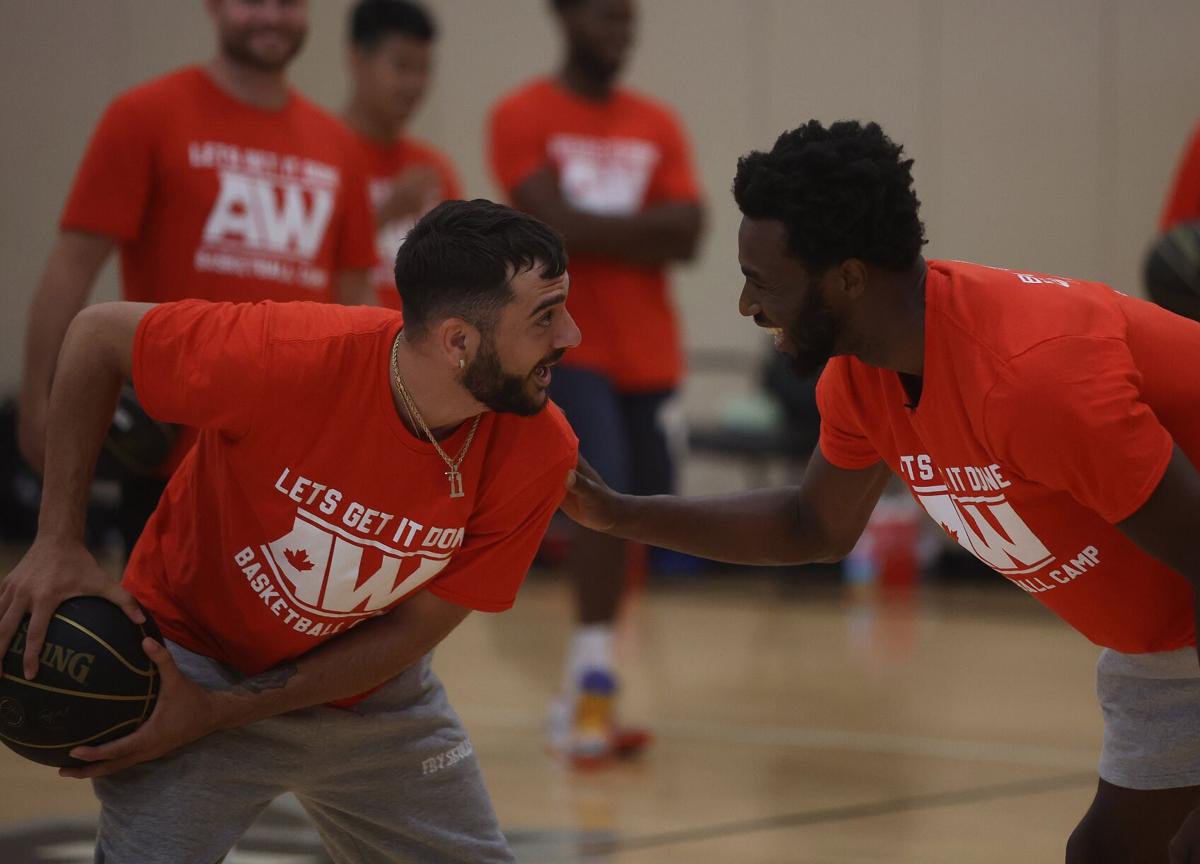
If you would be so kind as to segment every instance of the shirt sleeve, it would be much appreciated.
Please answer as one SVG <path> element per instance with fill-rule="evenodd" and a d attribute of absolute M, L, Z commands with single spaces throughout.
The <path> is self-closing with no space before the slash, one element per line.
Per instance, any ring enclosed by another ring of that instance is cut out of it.
<path fill-rule="evenodd" d="M 1174 441 L 1141 395 L 1141 376 L 1125 343 L 1115 338 L 1061 337 L 1035 347 L 1009 362 L 983 403 L 983 429 L 990 448 L 1000 462 L 1032 482 L 1067 493 L 1110 523 L 1118 523 L 1140 509 L 1160 482 L 1173 452 Z"/>
<path fill-rule="evenodd" d="M 489 148 L 490 165 L 496 182 L 507 195 L 511 196 L 514 190 L 533 173 L 549 162 L 546 150 L 546 135 L 540 123 L 536 122 L 535 112 L 530 111 L 515 103 L 505 103 L 495 108 L 490 121 Z"/>
<path fill-rule="evenodd" d="M 271 304 L 234 304 L 190 300 L 156 306 L 141 320 L 135 335 L 133 358 L 133 381 L 140 403 L 151 416 L 166 422 L 221 431 L 236 437 L 248 432 L 264 389 Z"/>
<path fill-rule="evenodd" d="M 647 203 L 684 202 L 697 202 L 700 198 L 700 191 L 695 176 L 691 151 L 682 124 L 668 111 L 664 116 L 663 132 L 661 136 L 662 158 L 651 181 L 647 196 Z"/>
<path fill-rule="evenodd" d="M 455 555 L 446 573 L 433 581 L 428 590 L 442 599 L 480 611 L 499 612 L 510 608 L 531 565 L 551 518 L 565 496 L 565 480 L 567 473 L 575 464 L 576 456 L 572 453 L 514 495 L 497 496 L 497 505 L 477 514 L 468 525 L 465 544 Z"/>
<path fill-rule="evenodd" d="M 1200 219 L 1200 125 L 1197 125 L 1189 141 L 1179 165 L 1172 185 L 1169 191 L 1160 220 L 1160 230 L 1165 232 L 1180 223 Z"/>
<path fill-rule="evenodd" d="M 365 168 L 357 156 L 349 153 L 342 169 L 343 176 L 341 217 L 336 236 L 337 240 L 334 258 L 334 270 L 341 271 L 367 270 L 375 267 L 378 261 L 375 243 L 375 228 L 373 212 L 370 203 Z"/>
<path fill-rule="evenodd" d="M 821 419 L 818 446 L 825 459 L 837 467 L 849 470 L 863 469 L 877 464 L 882 457 L 865 435 L 851 405 L 842 361 L 838 358 L 832 358 L 818 381 L 816 391 L 817 404 Z"/>
<path fill-rule="evenodd" d="M 120 97 L 107 108 L 93 134 L 73 182 L 60 222 L 62 229 L 84 231 L 111 237 L 119 241 L 132 241 L 139 235 L 149 199 L 154 169 L 154 133 L 139 107 L 129 97 Z"/>

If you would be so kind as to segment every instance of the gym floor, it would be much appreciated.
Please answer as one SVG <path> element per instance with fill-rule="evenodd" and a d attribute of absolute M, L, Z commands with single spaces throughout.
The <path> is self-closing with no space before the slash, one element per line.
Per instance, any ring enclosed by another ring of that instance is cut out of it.
<path fill-rule="evenodd" d="M 528 862 L 804 862 L 904 862 L 976 864 L 1061 860 L 1065 839 L 1092 797 L 1102 722 L 1092 694 L 1096 649 L 1013 587 L 976 582 L 922 588 L 911 595 L 883 599 L 798 571 L 787 577 L 726 573 L 715 579 L 655 582 L 629 608 L 620 638 L 624 677 L 623 716 L 653 728 L 658 741 L 643 759 L 597 772 L 575 773 L 545 753 L 541 728 L 545 707 L 560 674 L 561 651 L 570 623 L 570 595 L 556 574 L 532 574 L 514 610 L 501 615 L 474 614 L 439 650 L 435 664 L 472 736 L 497 808 L 520 860 Z M 88 787 L 4 751 L 0 757 L 0 862 L 90 862 L 95 805 Z M 227 859 L 228 864 L 315 864 L 329 860 L 291 802 L 284 798 L 264 816 Z M 0 558 L 5 573 L 20 550 L 6 550 Z"/>

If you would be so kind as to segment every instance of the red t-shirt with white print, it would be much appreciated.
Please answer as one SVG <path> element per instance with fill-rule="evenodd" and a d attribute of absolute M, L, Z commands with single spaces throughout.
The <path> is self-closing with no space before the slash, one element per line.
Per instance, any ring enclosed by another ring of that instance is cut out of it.
<path fill-rule="evenodd" d="M 631 90 L 619 87 L 602 103 L 585 100 L 548 78 L 539 78 L 504 97 L 494 108 L 490 120 L 489 155 L 494 176 L 508 196 L 535 172 L 548 166 L 556 173 L 564 198 L 575 208 L 598 215 L 630 216 L 657 204 L 699 201 L 700 194 L 683 126 L 668 107 Z M 592 369 L 610 378 L 619 389 L 632 392 L 674 388 L 682 378 L 684 363 L 681 334 L 665 268 L 633 265 L 593 255 L 571 253 L 571 296 L 568 307 L 583 335 L 582 342 L 563 359 L 564 364 Z"/>
<path fill-rule="evenodd" d="M 928 261 L 926 288 L 925 351 L 922 392 L 914 409 L 897 374 L 844 356 L 831 359 L 818 384 L 822 454 L 835 466 L 857 470 L 884 460 L 943 530 L 975 556 L 1041 601 L 1096 644 L 1131 653 L 1173 650 L 1195 643 L 1191 588 L 1184 577 L 1139 549 L 1115 525 L 1139 510 L 1160 482 L 1175 445 L 1200 465 L 1200 325 L 1100 284 L 949 261 Z"/>
<path fill-rule="evenodd" d="M 244 104 L 223 91 L 200 66 L 191 66 L 143 84 L 119 96 L 107 109 L 95 131 L 80 165 L 59 226 L 111 237 L 120 243 L 123 296 L 130 301 L 161 302 L 189 298 L 236 301 L 333 300 L 333 273 L 374 267 L 373 226 L 363 169 L 351 135 L 338 120 L 292 90 L 283 109 L 272 112 Z"/>
<path fill-rule="evenodd" d="M 216 304 L 186 301 L 158 306 L 146 315 L 135 336 L 133 380 L 143 406 L 156 418 L 199 428 L 199 439 L 171 479 L 128 564 L 123 583 L 150 610 L 167 638 L 251 675 L 302 654 L 423 589 L 474 610 L 501 611 L 510 607 L 551 517 L 564 495 L 566 472 L 575 464 L 576 438 L 555 405 L 530 418 L 486 412 L 461 467 L 465 496 L 451 499 L 445 464 L 429 442 L 413 438 L 397 415 L 390 391 L 389 354 L 402 320 L 393 310 L 308 303 Z M 460 450 L 472 424 L 467 421 L 442 445 L 451 454 Z"/>

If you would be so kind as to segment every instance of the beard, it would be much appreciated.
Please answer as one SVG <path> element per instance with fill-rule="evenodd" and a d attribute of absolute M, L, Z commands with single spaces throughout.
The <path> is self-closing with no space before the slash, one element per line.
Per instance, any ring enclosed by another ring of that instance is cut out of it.
<path fill-rule="evenodd" d="M 836 354 L 841 330 L 840 322 L 826 305 L 815 285 L 810 285 L 803 306 L 793 322 L 784 328 L 784 334 L 787 341 L 793 347 L 792 366 L 796 374 L 805 378 L 818 374 L 830 358 Z"/>
<path fill-rule="evenodd" d="M 515 375 L 505 372 L 492 340 L 486 339 L 481 342 L 480 349 L 475 358 L 464 372 L 463 385 L 478 402 L 495 412 L 515 414 L 519 416 L 533 416 L 542 410 L 548 402 L 548 392 L 532 385 L 531 380 L 534 370 L 525 375 Z M 554 364 L 566 351 L 560 350 L 543 359 L 538 366 Z"/>
<path fill-rule="evenodd" d="M 280 55 L 265 55 L 257 51 L 253 44 L 254 39 L 262 30 L 256 29 L 235 31 L 228 30 L 221 32 L 220 37 L 222 53 L 237 63 L 264 72 L 277 72 L 287 67 L 300 51 L 306 39 L 307 30 L 293 30 L 277 29 L 273 31 L 291 41 Z"/>

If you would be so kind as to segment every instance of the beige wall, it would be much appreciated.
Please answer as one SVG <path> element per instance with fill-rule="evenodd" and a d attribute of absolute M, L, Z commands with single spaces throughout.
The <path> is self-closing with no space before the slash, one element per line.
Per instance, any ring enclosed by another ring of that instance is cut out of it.
<path fill-rule="evenodd" d="M 737 156 L 808 118 L 877 118 L 913 157 L 930 240 L 929 254 L 1108 280 L 1123 290 L 1137 291 L 1139 261 L 1180 148 L 1200 109 L 1200 2 L 1188 0 L 642 0 L 643 28 L 629 82 L 675 104 L 691 132 L 702 180 L 712 202 L 709 231 L 701 260 L 681 273 L 677 287 L 691 348 L 759 346 L 757 331 L 736 319 L 735 209 L 727 192 Z M 53 236 L 55 221 L 88 134 L 108 99 L 126 86 L 209 54 L 212 36 L 200 0 L 0 0 L 0 154 L 4 196 L 1 217 L 0 393 L 17 383 L 25 308 Z M 483 161 L 482 129 L 487 108 L 502 91 L 556 63 L 559 49 L 543 0 L 429 0 L 443 27 L 437 82 L 416 129 L 452 154 L 472 195 L 495 195 Z M 342 39 L 346 0 L 312 0 L 313 35 L 293 74 L 297 84 L 324 105 L 338 107 L 344 87 Z M 688 391 L 697 411 L 712 403 L 703 381 Z M 115 296 L 112 267 L 96 296 Z"/>

